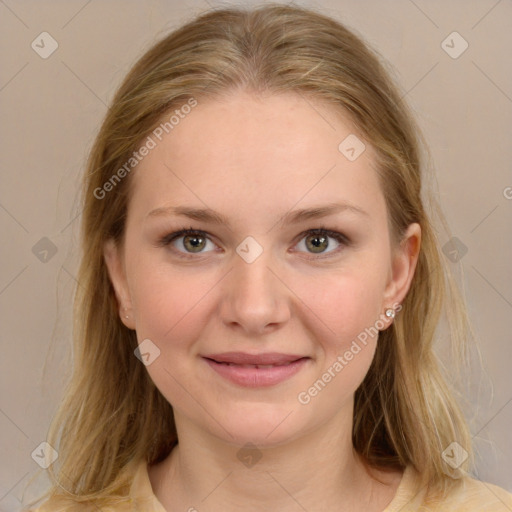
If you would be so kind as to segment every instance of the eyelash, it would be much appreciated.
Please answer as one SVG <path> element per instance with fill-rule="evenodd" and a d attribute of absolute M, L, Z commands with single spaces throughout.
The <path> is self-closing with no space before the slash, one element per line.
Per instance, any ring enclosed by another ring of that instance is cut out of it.
<path fill-rule="evenodd" d="M 316 256 L 312 253 L 308 253 L 313 256 L 308 259 L 320 259 L 329 257 L 333 254 L 337 254 L 344 245 L 346 247 L 351 245 L 350 241 L 344 234 L 334 231 L 322 226 L 318 228 L 307 230 L 300 234 L 297 244 L 304 238 L 310 235 L 323 235 L 335 239 L 340 245 L 340 247 L 326 253 L 320 253 Z M 168 246 L 177 239 L 184 236 L 197 235 L 197 236 L 210 239 L 206 232 L 189 227 L 188 229 L 183 229 L 170 233 L 159 239 L 157 246 L 162 247 Z M 196 258 L 196 255 L 200 255 L 203 253 L 186 253 L 176 250 L 174 251 L 178 253 L 178 257 L 189 259 Z"/>

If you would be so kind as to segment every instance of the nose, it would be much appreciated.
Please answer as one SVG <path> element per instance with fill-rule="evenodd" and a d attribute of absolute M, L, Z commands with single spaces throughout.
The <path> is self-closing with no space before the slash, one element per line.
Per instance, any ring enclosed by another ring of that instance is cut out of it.
<path fill-rule="evenodd" d="M 248 263 L 236 254 L 234 258 L 234 266 L 232 270 L 224 281 L 223 297 L 221 308 L 221 315 L 224 323 L 230 327 L 238 329 L 248 335 L 259 335 L 271 332 L 285 324 L 290 317 L 290 304 L 291 292 L 285 285 L 282 278 L 265 251 L 252 263 Z"/>

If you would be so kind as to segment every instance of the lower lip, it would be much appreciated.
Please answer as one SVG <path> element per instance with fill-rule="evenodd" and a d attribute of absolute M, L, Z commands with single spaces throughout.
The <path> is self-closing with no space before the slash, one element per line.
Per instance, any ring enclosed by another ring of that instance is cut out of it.
<path fill-rule="evenodd" d="M 271 368 L 264 368 L 246 367 L 235 365 L 229 365 L 216 362 L 210 359 L 204 358 L 211 368 L 223 377 L 232 382 L 241 386 L 253 388 L 273 386 L 290 378 L 301 370 L 308 362 L 308 358 L 303 358 L 283 366 L 275 366 Z"/>

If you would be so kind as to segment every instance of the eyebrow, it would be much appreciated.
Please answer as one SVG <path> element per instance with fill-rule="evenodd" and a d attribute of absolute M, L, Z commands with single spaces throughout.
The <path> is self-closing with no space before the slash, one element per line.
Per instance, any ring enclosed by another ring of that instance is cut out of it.
<path fill-rule="evenodd" d="M 320 218 L 344 211 L 360 215 L 369 216 L 367 212 L 359 207 L 349 203 L 328 203 L 330 204 L 316 206 L 305 209 L 293 210 L 285 214 L 279 222 L 280 225 L 293 224 L 303 222 L 309 219 L 313 219 Z M 199 221 L 214 224 L 230 226 L 229 220 L 221 214 L 209 208 L 195 208 L 184 206 L 170 206 L 157 208 L 148 213 L 148 217 L 164 216 L 182 216 Z"/>

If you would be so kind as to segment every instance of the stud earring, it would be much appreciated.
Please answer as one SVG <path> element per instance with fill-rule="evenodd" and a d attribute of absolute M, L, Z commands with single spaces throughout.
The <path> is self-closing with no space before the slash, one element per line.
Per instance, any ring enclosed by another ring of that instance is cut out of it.
<path fill-rule="evenodd" d="M 394 309 L 390 308 L 387 308 L 385 312 L 386 317 L 390 318 L 391 319 L 395 318 L 395 316 L 396 314 Z"/>
<path fill-rule="evenodd" d="M 124 316 L 127 320 L 129 317 L 129 316 L 130 315 L 126 314 Z M 126 307 L 123 308 L 125 312 L 126 313 L 127 309 Z"/>

